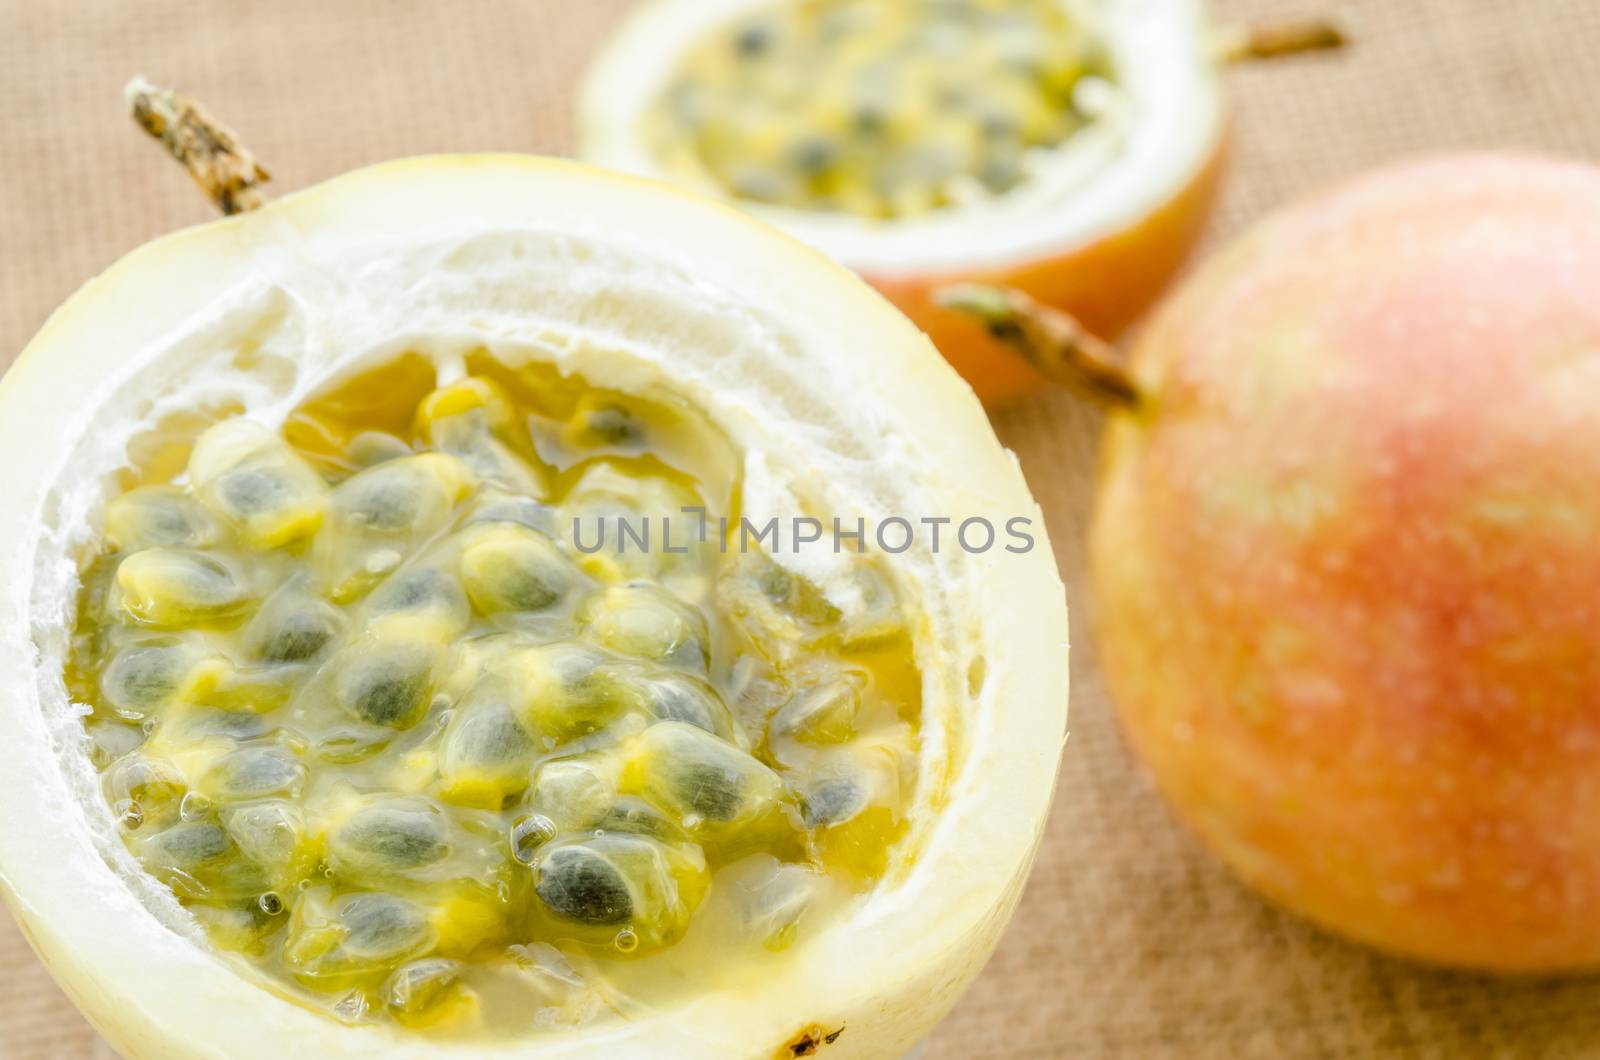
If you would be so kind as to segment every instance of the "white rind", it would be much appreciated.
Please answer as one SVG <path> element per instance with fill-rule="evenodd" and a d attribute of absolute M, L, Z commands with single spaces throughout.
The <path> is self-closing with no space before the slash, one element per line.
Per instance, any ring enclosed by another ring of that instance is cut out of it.
<path fill-rule="evenodd" d="M 970 269 L 1004 268 L 1078 249 L 1133 226 L 1181 193 L 1215 153 L 1225 124 L 1222 92 L 1204 0 L 1061 0 L 1102 24 L 1121 86 L 1114 113 L 1049 156 L 1039 177 L 1001 196 L 979 200 L 956 209 L 888 221 L 739 202 L 742 207 L 865 274 L 889 280 Z M 650 108 L 691 44 L 742 12 L 774 4 L 774 0 L 654 0 L 634 12 L 589 69 L 579 97 L 580 157 L 599 165 L 652 178 L 684 179 L 664 172 L 641 132 Z M 709 177 L 693 189 L 709 195 L 727 196 Z"/>
<path fill-rule="evenodd" d="M 341 1058 L 769 1056 L 805 1026 L 845 1027 L 830 1056 L 896 1056 L 926 1034 L 988 957 L 1023 882 L 1048 809 L 1065 723 L 1068 643 L 1064 597 L 1039 516 L 1013 459 L 998 446 L 976 400 L 911 325 L 842 268 L 723 207 L 573 164 L 511 156 L 416 159 L 359 171 L 241 217 L 178 233 L 135 251 L 75 295 L 53 316 L 0 385 L 0 551 L 6 565 L 0 608 L 0 710 L 0 885 L 51 972 L 118 1050 L 134 1060 Z M 104 475 L 118 467 L 128 434 L 166 409 L 202 399 L 235 400 L 269 424 L 302 396 L 356 365 L 415 348 L 448 363 L 482 346 L 505 358 L 544 357 L 624 388 L 666 383 L 700 405 L 790 488 L 844 513 L 1031 516 L 1039 546 L 1027 555 L 906 554 L 896 567 L 929 618 L 916 647 L 925 678 L 927 744 L 915 839 L 923 853 L 908 871 L 805 946 L 768 981 L 710 990 L 680 1009 L 632 1015 L 560 1036 L 470 1045 L 440 1043 L 382 1027 L 348 1027 L 272 993 L 203 946 L 186 914 L 134 865 L 117 840 L 82 751 L 82 732 L 59 675 L 75 580 L 71 550 L 94 535 Z M 989 673 L 978 697 L 966 694 L 968 665 L 981 656 Z"/>

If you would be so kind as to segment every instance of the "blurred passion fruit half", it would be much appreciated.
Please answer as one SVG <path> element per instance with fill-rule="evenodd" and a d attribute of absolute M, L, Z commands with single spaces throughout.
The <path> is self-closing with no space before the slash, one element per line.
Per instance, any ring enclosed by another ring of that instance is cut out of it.
<path fill-rule="evenodd" d="M 858 270 L 922 327 L 986 402 L 1005 401 L 1037 386 L 1040 375 L 962 315 L 939 305 L 933 292 L 963 280 L 1010 287 L 1072 314 L 1101 335 L 1116 335 L 1152 302 L 1200 234 L 1219 176 L 1226 121 L 1220 70 L 1228 61 L 1338 45 L 1341 35 L 1323 23 L 1252 32 L 1217 31 L 1196 0 L 656 0 L 636 13 L 591 68 L 581 100 L 580 151 L 589 162 L 678 182 L 735 201 Z"/>

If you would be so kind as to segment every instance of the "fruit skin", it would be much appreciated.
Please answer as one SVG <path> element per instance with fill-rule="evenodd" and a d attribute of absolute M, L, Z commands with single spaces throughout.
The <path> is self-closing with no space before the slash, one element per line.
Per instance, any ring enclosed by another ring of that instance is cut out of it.
<path fill-rule="evenodd" d="M 1143 413 L 1117 415 L 1108 433 L 1091 555 L 1102 658 L 1129 737 L 1176 808 L 1245 880 L 1276 901 L 1356 939 L 1423 960 L 1504 972 L 1600 966 L 1600 773 L 1600 413 L 1594 402 L 1600 375 L 1600 169 L 1536 157 L 1472 155 L 1419 160 L 1364 177 L 1269 220 L 1196 273 L 1152 321 L 1134 353 L 1131 370 L 1152 401 Z"/>
<path fill-rule="evenodd" d="M 986 961 L 1019 896 L 1049 808 L 1066 718 L 1068 639 L 1065 599 L 1037 506 L 973 396 L 919 332 L 849 271 L 736 211 L 668 189 L 560 160 L 488 155 L 407 159 L 352 173 L 245 214 L 167 236 L 132 252 L 59 308 L 0 382 L 0 452 L 29 458 L 0 460 L 0 729 L 0 892 L 60 986 L 127 1060 L 280 1060 L 287 1053 L 337 1060 L 382 1056 L 402 1060 L 765 1057 L 819 1025 L 828 1058 L 900 1056 L 935 1025 Z M 699 997 L 539 1038 L 440 1039 L 377 1026 L 346 1026 L 291 1002 L 195 941 L 191 925 L 121 848 L 82 749 L 82 722 L 60 682 L 62 618 L 77 587 L 69 550 L 93 535 L 105 476 L 143 413 L 147 385 L 173 395 L 225 383 L 240 334 L 285 352 L 296 372 L 252 375 L 244 406 L 270 419 L 273 387 L 318 386 L 398 342 L 530 356 L 536 334 L 563 348 L 562 363 L 625 387 L 663 385 L 709 413 L 752 458 L 745 473 L 776 495 L 803 473 L 807 489 L 907 510 L 1031 520 L 1037 547 L 1024 555 L 909 552 L 893 560 L 925 607 L 914 634 L 923 687 L 926 773 L 892 876 L 871 896 L 757 977 L 709 967 Z"/>
<path fill-rule="evenodd" d="M 1039 390 L 1046 382 L 1025 360 L 989 336 L 969 315 L 938 305 L 935 298 L 941 288 L 970 283 L 1022 290 L 1042 304 L 1066 311 L 1096 335 L 1110 338 L 1122 333 L 1156 302 L 1202 235 L 1226 168 L 1227 140 L 1220 137 L 1204 162 L 1172 196 L 1129 225 L 1039 259 L 1003 267 L 891 276 L 866 272 L 862 275 L 923 330 L 989 408 L 1002 407 Z"/>

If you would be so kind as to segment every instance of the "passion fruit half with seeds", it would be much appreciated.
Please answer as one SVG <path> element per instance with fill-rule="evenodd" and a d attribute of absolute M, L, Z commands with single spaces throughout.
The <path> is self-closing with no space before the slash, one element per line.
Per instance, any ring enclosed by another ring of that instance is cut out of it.
<path fill-rule="evenodd" d="M 1116 335 L 1153 302 L 1199 236 L 1220 176 L 1226 124 L 1221 68 L 1228 62 L 1338 45 L 1340 33 L 1324 23 L 1245 32 L 1215 29 L 1200 0 L 654 0 L 633 14 L 588 73 L 579 110 L 580 154 L 601 165 L 677 182 L 740 204 L 860 271 L 925 331 L 986 402 L 1002 402 L 1036 388 L 1042 377 L 964 316 L 937 303 L 936 291 L 954 282 L 1012 287 L 1074 315 L 1100 335 Z"/>
<path fill-rule="evenodd" d="M 1039 513 L 972 395 L 906 318 L 838 264 L 726 207 L 568 162 L 477 155 L 381 165 L 138 249 L 63 305 L 0 384 L 0 448 L 31 456 L 0 467 L 0 550 L 10 562 L 1 606 L 0 885 L 44 962 L 115 1048 L 131 1060 L 401 1057 L 771 1057 L 819 1047 L 841 1056 L 895 1057 L 924 1038 L 984 963 L 1018 896 L 1048 809 L 1066 717 L 1067 633 L 1064 595 L 1040 526 L 1031 553 L 919 547 L 893 554 L 744 540 L 733 527 L 800 516 L 874 525 L 905 512 L 1004 521 Z M 651 549 L 590 549 L 575 530 L 663 512 L 685 520 Z M 250 199 L 248 182 L 225 185 L 224 205 Z"/>

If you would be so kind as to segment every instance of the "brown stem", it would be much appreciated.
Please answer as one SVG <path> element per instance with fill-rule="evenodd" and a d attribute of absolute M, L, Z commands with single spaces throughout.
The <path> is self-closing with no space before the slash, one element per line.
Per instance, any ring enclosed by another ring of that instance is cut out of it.
<path fill-rule="evenodd" d="M 1127 410 L 1141 405 L 1143 397 L 1129 376 L 1123 359 L 1114 346 L 1088 333 L 1072 315 L 1041 304 L 1019 290 L 982 285 L 964 284 L 942 288 L 935 294 L 938 304 L 974 316 L 992 337 L 1016 351 L 1047 379 L 1071 387 L 1105 407 Z"/>
<path fill-rule="evenodd" d="M 259 186 L 270 179 L 269 174 L 229 128 L 221 124 L 192 99 L 175 91 L 154 86 L 142 77 L 135 77 L 123 90 L 135 121 L 150 135 L 160 140 L 172 156 L 185 166 L 194 180 L 223 213 L 230 215 L 257 208 L 265 200 Z"/>
<path fill-rule="evenodd" d="M 1252 61 L 1277 59 L 1309 52 L 1340 49 L 1347 44 L 1348 38 L 1336 24 L 1324 19 L 1270 26 L 1236 27 L 1221 32 L 1218 43 L 1219 61 L 1228 64 Z"/>

